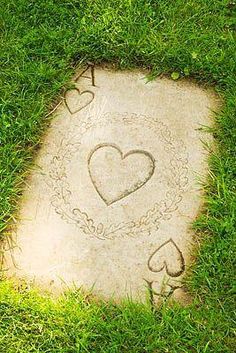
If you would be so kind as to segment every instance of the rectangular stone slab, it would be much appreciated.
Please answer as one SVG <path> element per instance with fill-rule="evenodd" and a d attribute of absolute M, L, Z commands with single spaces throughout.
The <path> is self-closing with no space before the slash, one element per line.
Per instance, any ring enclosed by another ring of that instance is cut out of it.
<path fill-rule="evenodd" d="M 34 281 L 42 286 L 58 292 L 67 287 L 81 287 L 105 298 L 119 299 L 129 296 L 136 300 L 146 300 L 148 292 L 155 301 L 164 296 L 182 297 L 181 280 L 189 264 L 193 238 L 191 224 L 199 211 L 202 193 L 198 180 L 207 174 L 207 153 L 201 140 L 211 142 L 211 137 L 202 131 L 202 126 L 212 125 L 212 111 L 216 106 L 216 97 L 212 92 L 191 83 L 160 79 L 147 82 L 144 71 L 114 71 L 108 68 L 88 67 L 79 72 L 74 80 L 74 88 L 66 91 L 62 102 L 55 112 L 53 120 L 38 156 L 34 168 L 23 197 L 15 232 L 12 236 L 12 241 L 15 246 L 10 252 L 6 250 L 5 263 L 9 275 Z"/>

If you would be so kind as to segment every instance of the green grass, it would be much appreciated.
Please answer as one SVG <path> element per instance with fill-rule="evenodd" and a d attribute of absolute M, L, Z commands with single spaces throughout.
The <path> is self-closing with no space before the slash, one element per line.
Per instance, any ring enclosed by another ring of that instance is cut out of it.
<path fill-rule="evenodd" d="M 164 305 L 153 313 L 148 306 L 129 303 L 115 305 L 95 302 L 75 293 L 55 301 L 26 290 L 17 290 L 3 280 L 0 285 L 0 352 L 9 353 L 51 352 L 128 353 L 182 353 L 228 353 L 234 351 L 233 322 L 235 305 L 233 289 L 235 267 L 236 195 L 236 47 L 235 37 L 236 21 L 236 2 L 225 0 L 108 0 L 30 0 L 0 0 L 1 15 L 1 73 L 0 95 L 1 99 L 0 138 L 0 226 L 3 236 L 17 209 L 18 201 L 24 185 L 24 180 L 40 143 L 40 137 L 50 121 L 45 116 L 58 98 L 62 89 L 73 73 L 76 65 L 91 59 L 94 63 L 111 62 L 122 68 L 142 67 L 151 68 L 153 75 L 179 73 L 181 77 L 187 75 L 205 84 L 214 86 L 224 101 L 222 111 L 217 114 L 213 133 L 218 145 L 210 161 L 211 174 L 205 188 L 205 208 L 195 224 L 197 235 L 202 242 L 192 274 L 186 281 L 189 290 L 194 296 L 194 303 L 185 309 L 177 305 L 170 307 Z"/>

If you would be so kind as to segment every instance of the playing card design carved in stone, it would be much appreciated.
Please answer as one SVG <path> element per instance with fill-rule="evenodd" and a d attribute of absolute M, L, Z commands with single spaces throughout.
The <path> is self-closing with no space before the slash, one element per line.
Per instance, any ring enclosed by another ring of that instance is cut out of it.
<path fill-rule="evenodd" d="M 181 280 L 189 261 L 189 251 L 193 237 L 191 225 L 201 206 L 201 192 L 196 181 L 196 175 L 207 175 L 206 152 L 201 141 L 203 136 L 199 126 L 211 124 L 210 111 L 214 111 L 215 99 L 207 90 L 202 90 L 197 86 L 158 78 L 147 83 L 141 71 L 121 71 L 89 65 L 78 73 L 73 82 L 74 88 L 67 90 L 61 104 L 55 111 L 55 118 L 37 158 L 37 165 L 26 188 L 13 240 L 14 244 L 12 251 L 6 251 L 5 262 L 9 274 L 34 281 L 55 291 L 60 291 L 71 286 L 91 290 L 100 297 L 119 299 L 129 296 L 136 300 L 146 301 L 147 285 L 151 296 L 158 298 L 173 296 L 180 292 Z"/>

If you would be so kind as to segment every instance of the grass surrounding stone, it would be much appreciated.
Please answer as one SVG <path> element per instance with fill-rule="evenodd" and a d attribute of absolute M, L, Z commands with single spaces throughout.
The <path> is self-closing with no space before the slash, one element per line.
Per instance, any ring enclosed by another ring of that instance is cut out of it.
<path fill-rule="evenodd" d="M 177 305 L 167 307 L 165 304 L 154 313 L 146 306 L 129 303 L 115 305 L 89 300 L 76 292 L 56 301 L 25 289 L 17 290 L 6 281 L 0 283 L 0 352 L 8 353 L 51 352 L 153 353 L 170 352 L 226 353 L 234 351 L 235 343 L 233 336 L 235 302 L 233 292 L 235 261 L 236 205 L 236 120 L 235 100 L 236 96 L 235 62 L 236 50 L 234 32 L 236 25 L 236 6 L 234 1 L 218 0 L 157 0 L 77 0 L 63 1 L 57 0 L 0 0 L 1 14 L 1 76 L 0 159 L 0 227 L 3 236 L 17 209 L 18 202 L 32 159 L 40 144 L 40 138 L 50 119 L 45 117 L 78 64 L 83 61 L 91 60 L 97 63 L 105 61 L 111 62 L 122 68 L 143 67 L 152 69 L 152 74 L 168 74 L 174 78 L 188 76 L 202 83 L 215 86 L 225 103 L 221 111 L 216 117 L 216 124 L 213 133 L 217 142 L 217 146 L 211 157 L 209 179 L 205 186 L 205 208 L 194 225 L 201 245 L 192 274 L 187 280 L 188 291 L 194 295 L 194 301 L 190 306 L 183 308 Z"/>

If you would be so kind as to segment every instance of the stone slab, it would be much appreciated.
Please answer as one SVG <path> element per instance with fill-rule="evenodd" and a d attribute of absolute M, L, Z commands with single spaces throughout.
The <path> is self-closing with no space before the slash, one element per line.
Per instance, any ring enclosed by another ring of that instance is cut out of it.
<path fill-rule="evenodd" d="M 79 72 L 74 79 L 75 88 L 65 91 L 63 102 L 54 113 L 54 118 L 46 136 L 24 194 L 15 233 L 11 238 L 15 246 L 5 257 L 9 275 L 32 280 L 41 285 L 59 292 L 66 287 L 81 287 L 103 297 L 117 299 L 127 297 L 144 301 L 151 292 L 151 299 L 156 301 L 163 296 L 181 296 L 181 281 L 190 263 L 193 235 L 191 224 L 199 212 L 202 192 L 198 180 L 207 174 L 207 153 L 201 140 L 211 143 L 211 137 L 201 129 L 212 124 L 212 111 L 216 106 L 216 97 L 211 91 L 203 89 L 192 83 L 178 82 L 162 78 L 149 82 L 145 79 L 145 71 L 114 71 L 108 68 L 88 67 Z"/>

